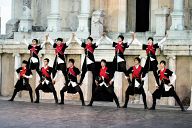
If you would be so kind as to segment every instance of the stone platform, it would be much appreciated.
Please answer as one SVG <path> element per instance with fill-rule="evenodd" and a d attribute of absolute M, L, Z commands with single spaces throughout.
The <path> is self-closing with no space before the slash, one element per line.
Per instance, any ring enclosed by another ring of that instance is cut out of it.
<path fill-rule="evenodd" d="M 192 127 L 192 121 L 191 123 L 192 116 L 192 112 L 190 111 L 185 112 L 181 112 L 178 107 L 158 106 L 156 111 L 143 110 L 143 106 L 139 105 L 130 105 L 128 109 L 117 109 L 113 103 L 95 102 L 95 106 L 91 107 L 84 106 L 80 106 L 80 102 L 68 101 L 67 100 L 65 105 L 60 105 L 54 104 L 54 100 L 44 100 L 39 104 L 32 103 L 28 102 L 28 99 L 25 100 L 16 98 L 16 101 L 12 102 L 7 101 L 8 97 L 4 98 L 0 97 L 0 128 L 77 128 L 75 127 L 82 128 L 130 128 L 163 128 L 180 128 L 180 127 L 184 128 L 188 128 Z"/>

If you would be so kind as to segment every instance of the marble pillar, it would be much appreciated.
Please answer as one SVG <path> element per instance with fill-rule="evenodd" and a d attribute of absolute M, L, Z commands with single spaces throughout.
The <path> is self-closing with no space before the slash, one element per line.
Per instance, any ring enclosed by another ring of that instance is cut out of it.
<path fill-rule="evenodd" d="M 192 110 L 192 86 L 191 89 L 191 96 L 190 105 L 188 109 L 186 110 Z"/>
<path fill-rule="evenodd" d="M 115 94 L 116 94 L 118 98 L 120 103 L 123 102 L 123 81 L 122 83 L 123 79 L 123 75 L 124 77 L 123 72 L 120 72 L 116 71 L 114 77 L 114 88 Z"/>
<path fill-rule="evenodd" d="M 166 36 L 165 35 L 167 23 L 167 17 L 169 13 L 169 9 L 166 7 L 161 7 L 163 8 L 159 8 L 155 11 L 156 21 L 156 32 L 155 36 L 162 37 Z"/>
<path fill-rule="evenodd" d="M 127 17 L 127 0 L 119 0 L 119 4 L 118 15 L 118 32 L 121 33 L 125 33 L 126 31 L 126 27 L 127 29 L 126 25 Z"/>
<path fill-rule="evenodd" d="M 174 55 L 172 56 L 167 56 L 168 62 L 168 68 L 176 74 L 176 56 Z M 175 106 L 175 99 L 172 97 L 168 97 L 168 105 L 173 106 Z M 173 85 L 175 89 L 175 82 Z"/>
<path fill-rule="evenodd" d="M 51 10 L 50 14 L 47 18 L 48 22 L 48 26 L 47 31 L 54 32 L 61 31 L 61 17 L 59 11 L 59 0 L 51 0 Z"/>
<path fill-rule="evenodd" d="M 88 34 L 89 36 L 90 28 L 90 24 L 89 26 L 90 22 L 90 0 L 81 0 L 81 9 L 79 17 L 78 15 L 79 22 L 79 26 L 77 30 L 77 32 L 83 32 Z"/>
<path fill-rule="evenodd" d="M 172 20 L 172 24 L 170 28 L 170 30 L 184 30 L 184 1 L 182 0 L 174 0 L 174 5 L 173 12 L 171 14 Z"/>
<path fill-rule="evenodd" d="M 18 31 L 23 32 L 28 32 L 32 31 L 32 23 L 33 21 L 31 15 L 31 2 L 33 1 L 29 0 L 23 0 L 23 13 L 21 17 Z"/>

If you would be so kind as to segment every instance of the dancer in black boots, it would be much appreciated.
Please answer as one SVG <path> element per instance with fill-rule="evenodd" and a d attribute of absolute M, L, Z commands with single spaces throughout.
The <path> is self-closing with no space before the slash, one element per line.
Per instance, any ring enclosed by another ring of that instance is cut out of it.
<path fill-rule="evenodd" d="M 30 70 L 36 70 L 36 71 L 40 77 L 40 71 L 39 67 L 40 65 L 39 58 L 38 54 L 41 49 L 42 51 L 42 49 L 45 44 L 47 40 L 47 36 L 46 35 L 46 39 L 42 44 L 38 45 L 38 41 L 39 42 L 37 39 L 33 39 L 32 42 L 32 44 L 27 44 L 29 43 L 25 40 L 27 39 L 24 39 L 24 43 L 28 46 L 28 50 L 30 50 L 30 58 L 28 60 L 27 68 Z"/>
<path fill-rule="evenodd" d="M 159 42 L 155 44 L 153 42 L 153 38 L 151 37 L 148 38 L 147 44 L 143 44 L 136 39 L 133 41 L 135 42 L 140 45 L 141 45 L 143 50 L 146 50 L 147 58 L 146 62 L 144 66 L 144 70 L 143 75 L 145 76 L 149 71 L 153 71 L 153 72 L 157 85 L 159 85 L 158 74 L 157 75 L 158 66 L 157 68 L 158 62 L 156 56 L 156 51 L 159 47 L 163 45 L 163 44 L 166 40 L 167 38 L 167 34 L 166 37 L 165 37 Z"/>
<path fill-rule="evenodd" d="M 64 53 L 66 49 L 69 45 L 71 43 L 72 37 L 70 37 L 70 39 L 65 43 L 64 43 L 62 38 L 57 38 L 55 43 L 50 37 L 48 37 L 48 41 L 53 45 L 53 48 L 55 48 L 55 58 L 53 66 L 53 70 L 52 75 L 53 73 L 53 77 L 54 79 L 58 70 L 61 70 L 65 78 L 65 85 L 67 85 L 69 81 L 67 76 L 67 72 L 66 61 L 65 53 Z"/>
<path fill-rule="evenodd" d="M 156 99 L 160 99 L 162 97 L 170 97 L 170 96 L 174 97 L 177 102 L 179 105 L 181 109 L 181 111 L 185 111 L 185 110 L 179 98 L 174 89 L 173 83 L 174 83 L 176 79 L 176 75 L 170 70 L 166 68 L 165 67 L 166 63 L 163 59 L 160 63 L 160 70 L 158 72 L 158 78 L 160 82 L 160 86 L 155 87 L 157 88 L 152 95 L 153 97 L 153 103 L 151 108 L 149 109 L 151 110 L 155 110 L 156 103 Z"/>
<path fill-rule="evenodd" d="M 102 36 L 96 43 L 93 43 L 93 39 L 92 37 L 88 37 L 86 41 L 87 42 L 83 42 L 75 36 L 75 35 L 74 33 L 75 39 L 79 45 L 83 48 L 84 48 L 85 53 L 85 57 L 82 68 L 81 78 L 79 84 L 80 85 L 81 85 L 84 79 L 85 75 L 87 71 L 91 71 L 93 76 L 93 83 L 95 80 L 95 75 L 96 77 L 95 68 L 95 64 L 94 51 L 98 46 L 101 42 L 103 38 Z"/>
<path fill-rule="evenodd" d="M 126 73 L 128 77 L 127 77 L 129 84 L 129 85 L 126 91 L 125 96 L 125 103 L 123 107 L 123 108 L 127 108 L 127 106 L 129 99 L 129 95 L 140 94 L 142 94 L 143 97 L 144 109 L 147 109 L 146 95 L 143 87 L 144 81 L 144 76 L 142 75 L 143 71 L 143 67 L 140 65 L 140 61 L 141 61 L 139 57 L 136 57 L 134 60 L 135 65 L 134 66 L 129 68 Z M 130 80 L 129 75 L 130 74 L 132 74 L 132 81 Z"/>
<path fill-rule="evenodd" d="M 129 47 L 132 43 L 134 39 L 134 33 L 132 33 L 132 40 L 128 42 L 124 43 L 123 40 L 124 42 L 124 37 L 123 35 L 119 35 L 118 38 L 118 42 L 114 42 L 104 34 L 104 37 L 111 43 L 114 48 L 115 46 L 115 55 L 113 61 L 113 69 L 111 74 L 114 76 L 115 71 L 124 72 L 125 75 L 127 69 L 126 68 L 126 61 L 124 57 L 124 53 L 125 49 Z"/>
<path fill-rule="evenodd" d="M 29 83 L 29 78 L 32 78 L 32 75 L 31 70 L 27 69 L 27 64 L 29 63 L 25 60 L 23 60 L 22 65 L 22 67 L 21 67 L 16 70 L 18 78 L 18 80 L 15 86 L 15 88 L 12 96 L 10 100 L 8 101 L 13 101 L 17 93 L 18 92 L 24 90 L 25 90 L 29 91 L 29 95 L 30 95 L 31 102 L 33 102 L 32 89 Z"/>
<path fill-rule="evenodd" d="M 113 80 L 111 80 L 110 75 L 108 68 L 107 66 L 106 68 L 106 60 L 102 59 L 101 62 L 101 67 L 98 78 L 99 79 L 95 80 L 97 86 L 94 92 L 93 92 L 91 100 L 89 104 L 88 105 L 88 106 L 92 106 L 95 96 L 95 94 L 102 90 L 103 89 L 110 93 L 112 96 L 118 108 L 120 107 L 118 99 L 114 91 L 113 82 Z"/>
<path fill-rule="evenodd" d="M 44 65 L 41 69 L 41 76 L 40 83 L 35 90 L 36 95 L 36 99 L 35 103 L 39 103 L 39 90 L 42 90 L 44 92 L 52 92 L 55 100 L 55 103 L 58 103 L 58 100 L 56 91 L 54 85 L 52 83 L 52 75 L 51 77 L 53 69 L 53 68 L 48 66 L 49 60 L 50 59 L 46 58 L 44 60 Z"/>
<path fill-rule="evenodd" d="M 69 67 L 67 69 L 67 73 L 69 80 L 69 81 L 68 85 L 66 85 L 62 88 L 60 92 L 61 98 L 61 102 L 58 104 L 64 104 L 64 92 L 68 91 L 66 92 L 70 93 L 74 93 L 78 92 L 80 96 L 80 100 L 82 101 L 82 106 L 85 106 L 84 97 L 83 98 L 83 93 L 77 81 L 78 78 L 76 77 L 79 77 L 80 73 L 79 69 L 74 66 L 75 61 L 73 60 L 75 59 L 69 59 Z"/>

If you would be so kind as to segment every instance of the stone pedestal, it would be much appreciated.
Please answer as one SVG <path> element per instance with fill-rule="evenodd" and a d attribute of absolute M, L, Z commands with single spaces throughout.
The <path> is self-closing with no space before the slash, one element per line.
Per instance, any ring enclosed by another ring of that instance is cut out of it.
<path fill-rule="evenodd" d="M 23 0 L 23 12 L 22 16 L 20 20 L 19 29 L 19 31 L 24 32 L 28 32 L 32 31 L 32 20 L 33 22 L 31 15 L 31 0 Z"/>
<path fill-rule="evenodd" d="M 82 90 L 84 95 L 84 100 L 86 101 L 90 101 L 92 96 L 92 88 L 93 78 L 92 80 L 93 76 L 91 71 L 88 71 L 85 76 L 84 81 L 83 79 L 83 83 L 81 87 Z"/>
<path fill-rule="evenodd" d="M 117 72 L 116 70 L 114 77 L 114 89 L 115 93 L 117 96 L 119 100 L 119 102 L 123 102 L 123 94 L 122 89 L 123 91 L 122 87 L 123 89 L 123 81 L 122 83 L 123 77 L 123 73 L 121 72 Z"/>
<path fill-rule="evenodd" d="M 59 0 L 51 0 L 51 11 L 49 16 L 47 17 L 48 21 L 48 26 L 47 31 L 53 31 L 54 32 L 61 31 L 61 17 L 59 11 Z"/>
<path fill-rule="evenodd" d="M 167 17 L 169 13 L 169 9 L 166 7 L 162 7 L 164 8 L 160 8 L 155 11 L 156 19 L 156 32 L 155 36 L 162 37 L 166 36 L 165 35 L 167 23 Z"/>
<path fill-rule="evenodd" d="M 169 64 L 168 62 L 169 66 L 169 69 L 175 73 L 176 69 L 176 56 L 169 56 L 167 57 Z M 169 97 L 168 100 L 168 105 L 173 106 L 175 106 L 175 99 L 173 97 Z M 175 83 L 173 85 L 175 88 Z"/>
<path fill-rule="evenodd" d="M 184 5 L 184 1 L 182 0 L 174 0 L 174 8 L 172 13 L 171 14 L 172 20 L 172 24 L 170 30 L 184 30 L 184 11 L 183 7 Z"/>

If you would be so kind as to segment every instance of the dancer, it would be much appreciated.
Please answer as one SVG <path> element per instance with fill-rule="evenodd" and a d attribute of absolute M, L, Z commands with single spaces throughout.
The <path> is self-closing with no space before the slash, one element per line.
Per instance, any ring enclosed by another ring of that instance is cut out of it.
<path fill-rule="evenodd" d="M 130 75 L 128 74 L 132 74 L 132 82 L 129 77 L 128 78 L 127 76 L 129 83 L 129 85 L 126 91 L 125 96 L 125 103 L 123 107 L 123 108 L 127 108 L 127 106 L 129 99 L 129 95 L 140 94 L 142 94 L 143 97 L 144 109 L 147 109 L 146 95 L 143 87 L 144 81 L 144 76 L 142 75 L 143 73 L 143 68 L 140 64 L 140 60 L 141 61 L 139 57 L 136 57 L 135 59 L 134 57 L 134 61 L 135 65 L 129 68 L 126 73 L 127 75 L 128 76 Z"/>
<path fill-rule="evenodd" d="M 13 101 L 17 93 L 17 92 L 25 90 L 29 91 L 29 95 L 30 95 L 31 102 L 33 102 L 32 89 L 29 83 L 29 78 L 32 78 L 32 74 L 31 70 L 27 69 L 27 64 L 29 63 L 25 60 L 23 60 L 22 65 L 22 67 L 18 68 L 16 71 L 17 75 L 16 73 L 18 79 L 17 83 L 16 83 L 14 91 L 12 96 L 10 100 L 8 101 Z"/>
<path fill-rule="evenodd" d="M 41 69 L 41 76 L 40 83 L 35 90 L 36 95 L 36 99 L 35 103 L 39 103 L 39 90 L 42 90 L 44 92 L 52 92 L 55 100 L 55 103 L 58 103 L 58 100 L 56 91 L 54 85 L 52 83 L 52 76 L 53 68 L 48 66 L 49 62 L 49 60 L 50 59 L 46 58 L 44 60 L 44 65 Z"/>
<path fill-rule="evenodd" d="M 75 59 L 69 59 L 68 64 L 69 62 L 69 67 L 67 69 L 67 73 L 69 80 L 69 81 L 68 85 L 66 85 L 62 88 L 60 92 L 61 98 L 61 102 L 58 104 L 64 104 L 64 92 L 68 91 L 66 92 L 70 93 L 74 93 L 78 92 L 80 96 L 80 100 L 82 101 L 82 106 L 86 106 L 85 105 L 83 94 L 83 93 L 79 85 L 77 80 L 78 78 L 79 76 L 80 78 L 80 73 L 79 69 L 74 66 L 75 61 L 73 60 Z"/>
<path fill-rule="evenodd" d="M 88 106 L 92 106 L 92 105 L 94 101 L 95 95 L 100 91 L 104 89 L 105 90 L 110 94 L 111 94 L 118 108 L 120 107 L 118 99 L 114 91 L 113 82 L 114 81 L 110 78 L 110 74 L 108 68 L 107 66 L 106 68 L 106 60 L 102 59 L 101 62 L 101 68 L 99 74 L 98 79 L 95 80 L 97 86 L 94 92 L 93 92 L 91 100 L 89 104 L 88 105 Z"/>
<path fill-rule="evenodd" d="M 151 108 L 149 109 L 151 110 L 155 110 L 156 104 L 156 99 L 160 99 L 162 97 L 170 97 L 170 96 L 174 97 L 177 102 L 179 105 L 181 109 L 181 111 L 185 111 L 185 110 L 179 98 L 174 89 L 173 83 L 174 83 L 176 79 L 176 75 L 170 70 L 166 68 L 165 69 L 166 63 L 163 59 L 160 63 L 160 70 L 158 72 L 158 78 L 160 82 L 160 86 L 156 86 L 157 89 L 156 89 L 152 95 L 153 99 L 153 103 Z"/>

